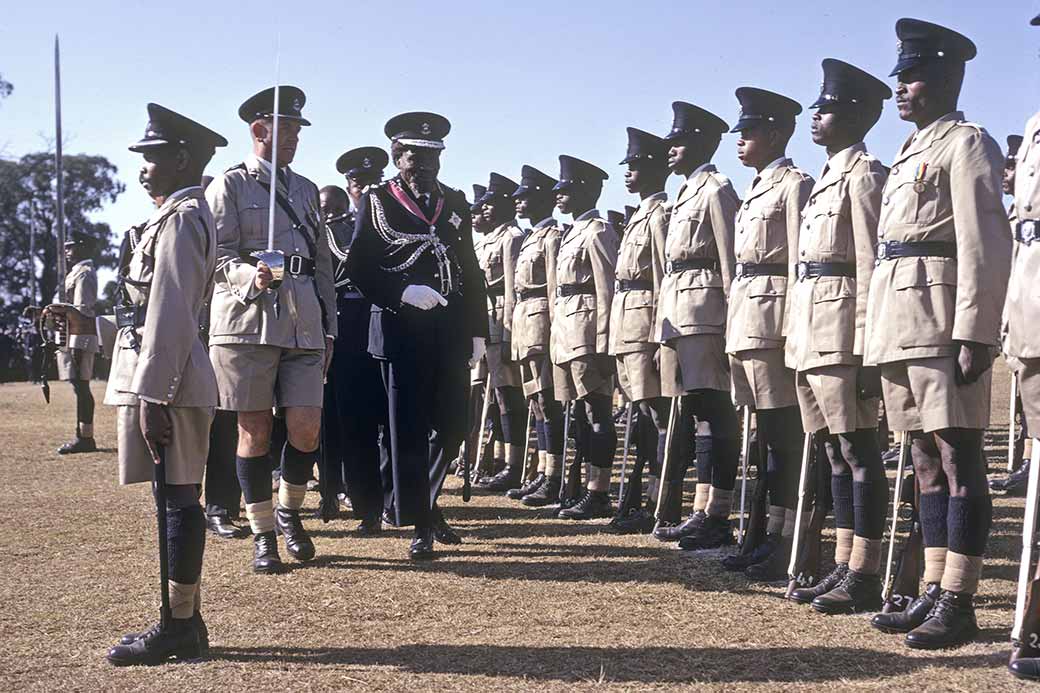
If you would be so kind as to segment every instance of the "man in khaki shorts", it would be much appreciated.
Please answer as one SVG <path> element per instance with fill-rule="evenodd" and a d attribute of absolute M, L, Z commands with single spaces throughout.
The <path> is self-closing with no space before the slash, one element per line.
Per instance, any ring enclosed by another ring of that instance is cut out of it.
<path fill-rule="evenodd" d="M 238 412 L 239 437 L 236 464 L 254 540 L 254 572 L 279 573 L 281 566 L 274 529 L 284 536 L 288 552 L 302 562 L 314 557 L 314 545 L 303 526 L 299 512 L 318 453 L 324 375 L 332 353 L 332 341 L 337 332 L 336 303 L 330 251 L 321 229 L 317 186 L 288 167 L 295 155 L 300 128 L 310 124 L 300 113 L 306 98 L 299 88 L 286 86 L 279 90 L 278 154 L 272 152 L 274 88 L 267 89 L 248 99 L 239 109 L 239 116 L 249 124 L 254 153 L 213 181 L 205 193 L 214 215 L 219 249 L 210 325 L 210 357 L 218 378 L 221 408 Z M 281 476 L 277 509 L 273 508 L 268 458 L 274 406 L 284 410 L 288 436 L 281 454 Z M 278 167 L 273 249 L 284 253 L 284 277 L 277 287 L 270 267 L 252 255 L 267 248 L 272 159 Z"/>
<path fill-rule="evenodd" d="M 79 335 L 69 335 L 67 346 L 57 350 L 56 359 L 60 379 L 71 382 L 76 398 L 77 424 L 74 440 L 63 445 L 58 450 L 58 454 L 71 454 L 97 451 L 93 430 L 95 401 L 89 385 L 93 375 L 94 363 L 99 348 L 97 336 L 93 334 Z M 66 241 L 64 250 L 67 261 L 71 266 L 64 280 L 67 299 L 83 315 L 93 318 L 98 295 L 98 277 L 92 260 L 89 256 L 87 239 L 77 236 Z"/>

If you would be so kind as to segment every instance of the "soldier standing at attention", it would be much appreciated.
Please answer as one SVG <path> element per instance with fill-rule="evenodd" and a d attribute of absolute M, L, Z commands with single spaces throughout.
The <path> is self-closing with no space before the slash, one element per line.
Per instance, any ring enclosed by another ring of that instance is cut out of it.
<path fill-rule="evenodd" d="M 638 428 L 637 445 L 639 459 L 626 488 L 626 498 L 619 499 L 619 510 L 613 528 L 619 531 L 649 532 L 654 522 L 646 513 L 638 513 L 642 500 L 641 462 L 650 459 L 651 498 L 656 485 L 664 450 L 663 442 L 668 424 L 669 403 L 661 394 L 658 347 L 651 338 L 657 301 L 664 272 L 665 237 L 669 216 L 665 183 L 668 177 L 668 146 L 663 138 L 629 126 L 627 153 L 620 165 L 626 165 L 625 184 L 627 191 L 640 196 L 640 205 L 627 224 L 621 239 L 615 271 L 615 295 L 611 305 L 608 352 L 615 357 L 620 389 L 630 403 L 638 409 L 644 425 Z"/>
<path fill-rule="evenodd" d="M 993 354 L 1000 339 L 1001 315 L 1011 261 L 1011 235 L 1000 193 L 1004 157 L 998 145 L 981 127 L 967 121 L 957 107 L 967 61 L 976 55 L 975 45 L 963 35 L 938 25 L 913 19 L 899 19 L 895 29 L 900 40 L 898 61 L 891 74 L 897 76 L 896 102 L 900 117 L 917 127 L 895 156 L 882 196 L 877 265 L 872 277 L 868 301 L 865 363 L 881 366 L 883 394 L 891 428 L 910 433 L 912 459 L 920 490 L 920 512 L 925 550 L 925 592 L 902 612 L 875 615 L 873 625 L 884 632 L 906 633 L 907 646 L 925 649 L 952 647 L 971 641 L 978 631 L 973 604 L 992 520 L 992 505 L 986 478 L 983 435 L 989 420 Z"/>
<path fill-rule="evenodd" d="M 108 661 L 117 666 L 161 663 L 170 660 L 200 657 L 208 647 L 208 632 L 200 611 L 200 583 L 207 526 L 199 499 L 208 450 L 210 427 L 218 397 L 216 378 L 199 333 L 199 314 L 207 299 L 215 270 L 217 246 L 213 222 L 200 185 L 202 174 L 217 147 L 227 146 L 227 140 L 200 124 L 156 104 L 148 104 L 149 121 L 144 137 L 129 148 L 145 157 L 139 178 L 158 208 L 148 221 L 131 235 L 130 257 L 120 261 L 119 292 L 122 310 L 105 403 L 116 406 L 120 484 L 152 481 L 158 456 L 164 454 L 166 507 L 158 510 L 165 514 L 168 555 L 170 618 L 141 633 L 128 634 L 107 653 Z"/>
<path fill-rule="evenodd" d="M 239 109 L 239 117 L 249 125 L 254 150 L 245 162 L 228 169 L 207 188 L 206 196 L 214 216 L 218 241 L 218 265 L 210 320 L 210 357 L 218 377 L 221 408 L 238 412 L 239 437 L 236 464 L 254 540 L 254 572 L 275 573 L 282 568 L 274 529 L 284 535 L 287 551 L 299 561 L 313 559 L 315 548 L 302 523 L 299 513 L 318 454 L 324 375 L 332 355 L 332 343 L 337 331 L 331 255 L 319 214 L 319 197 L 316 185 L 288 168 L 295 155 L 301 127 L 311 124 L 301 115 L 306 96 L 297 87 L 280 88 L 278 152 L 272 152 L 274 91 L 271 87 L 247 99 Z M 288 435 L 282 451 L 277 509 L 273 506 L 269 457 L 274 405 L 283 410 Z M 271 268 L 253 255 L 267 248 L 270 185 L 276 185 L 273 250 L 284 253 L 284 276 L 277 284 Z"/>
<path fill-rule="evenodd" d="M 888 490 L 877 434 L 880 373 L 876 367 L 862 367 L 868 289 L 875 262 L 875 247 L 882 192 L 887 172 L 879 160 L 867 153 L 863 139 L 880 117 L 884 100 L 891 98 L 891 90 L 878 79 L 848 63 L 828 58 L 822 61 L 824 76 L 821 94 L 813 105 L 812 136 L 815 143 L 825 147 L 829 157 L 802 213 L 803 225 L 799 237 L 797 282 L 789 289 L 791 300 L 786 347 L 788 366 L 797 370 L 796 386 L 804 430 L 822 436 L 832 471 L 831 484 L 837 533 L 834 570 L 813 587 L 794 590 L 790 598 L 828 614 L 876 610 L 881 607 L 881 554 Z"/>
<path fill-rule="evenodd" d="M 760 89 L 743 86 L 735 92 L 742 109 L 732 132 L 740 132 L 736 151 L 743 164 L 757 171 L 736 216 L 735 271 L 728 308 L 727 350 L 729 354 L 735 405 L 751 407 L 757 415 L 759 441 L 768 455 L 767 481 L 770 499 L 767 539 L 755 551 L 728 559 L 723 563 L 729 570 L 745 569 L 750 579 L 775 580 L 787 577 L 788 559 L 793 538 L 802 435 L 794 372 L 784 364 L 784 346 L 789 285 L 795 281 L 801 211 L 814 184 L 811 176 L 796 167 L 784 153 L 802 106 L 787 97 Z"/>
<path fill-rule="evenodd" d="M 739 454 L 738 423 L 730 395 L 731 387 L 725 337 L 727 301 L 734 275 L 734 222 L 740 200 L 728 178 L 711 163 L 729 124 L 707 110 L 685 102 L 673 102 L 674 124 L 667 136 L 670 170 L 684 179 L 672 209 L 665 249 L 665 267 L 652 338 L 660 344 L 660 364 L 663 396 L 681 399 L 661 517 L 655 536 L 663 541 L 680 541 L 685 549 L 712 548 L 732 544 L 733 535 L 729 520 Z M 693 453 L 689 442 L 696 444 L 697 492 L 691 517 L 679 525 L 682 481 Z"/>
<path fill-rule="evenodd" d="M 486 356 L 488 371 L 488 382 L 494 390 L 501 423 L 502 439 L 505 449 L 505 467 L 495 475 L 478 481 L 477 487 L 494 492 L 504 492 L 519 485 L 528 441 L 524 440 L 528 411 L 523 393 L 519 364 L 513 360 L 511 343 L 513 326 L 513 312 L 516 301 L 513 285 L 516 258 L 524 235 L 516 222 L 515 203 L 511 196 L 518 187 L 516 183 L 498 173 L 490 173 L 488 189 L 478 202 L 482 207 L 483 218 L 489 229 L 483 236 L 477 257 L 485 278 L 488 300 L 488 314 L 489 336 Z"/>
<path fill-rule="evenodd" d="M 534 167 L 523 165 L 520 184 L 513 193 L 517 217 L 530 221 L 533 226 L 523 238 L 516 255 L 513 285 L 515 305 L 512 315 L 512 358 L 520 366 L 524 395 L 531 402 L 534 413 L 539 462 L 536 475 L 522 486 L 508 493 L 509 497 L 522 500 L 525 505 L 539 507 L 555 502 L 559 497 L 563 463 L 563 410 L 553 391 L 553 366 L 550 356 L 550 348 L 556 280 L 556 262 L 563 226 L 552 217 L 555 204 L 554 187 L 558 181 Z"/>
<path fill-rule="evenodd" d="M 92 452 L 97 450 L 93 432 L 95 401 L 89 385 L 93 375 L 94 362 L 99 348 L 97 335 L 92 334 L 77 334 L 69 336 L 67 345 L 58 350 L 56 360 L 60 379 L 70 381 L 76 397 L 77 426 L 74 440 L 63 445 L 58 450 L 59 455 Z M 98 291 L 97 273 L 89 253 L 87 239 L 77 235 L 66 242 L 64 249 L 66 260 L 71 266 L 64 280 L 68 300 L 83 316 L 94 317 Z"/>
<path fill-rule="evenodd" d="M 575 402 L 576 440 L 588 464 L 586 492 L 572 506 L 561 509 L 559 516 L 570 519 L 588 519 L 611 516 L 612 512 L 609 490 L 611 473 L 617 441 L 611 410 L 614 387 L 614 361 L 609 355 L 609 328 L 611 304 L 614 293 L 614 269 L 617 258 L 618 238 L 615 229 L 603 220 L 595 207 L 608 174 L 595 166 L 572 156 L 560 155 L 560 180 L 555 187 L 557 204 L 562 213 L 572 215 L 574 224 L 561 241 L 557 259 L 553 335 L 554 390 L 558 402 Z"/>

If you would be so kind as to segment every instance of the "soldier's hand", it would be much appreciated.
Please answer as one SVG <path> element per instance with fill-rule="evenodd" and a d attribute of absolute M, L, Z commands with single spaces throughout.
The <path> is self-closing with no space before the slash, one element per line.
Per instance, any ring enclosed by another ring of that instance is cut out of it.
<path fill-rule="evenodd" d="M 326 336 L 325 341 L 325 346 L 326 346 L 324 358 L 324 367 L 323 374 L 326 378 L 327 376 L 333 356 L 334 346 L 334 340 L 330 337 Z"/>
<path fill-rule="evenodd" d="M 660 373 L 660 358 L 661 360 L 660 352 L 660 348 L 656 348 L 654 352 L 653 359 L 653 363 L 656 370 Z"/>
<path fill-rule="evenodd" d="M 866 400 L 881 397 L 881 374 L 880 367 L 876 366 L 863 366 L 858 369 L 856 385 L 859 400 Z"/>
<path fill-rule="evenodd" d="M 265 263 L 261 261 L 258 261 L 256 267 L 256 274 L 254 280 L 254 284 L 258 290 L 263 291 L 267 289 L 273 281 L 273 275 L 269 266 Z"/>
<path fill-rule="evenodd" d="M 486 352 L 486 344 L 484 338 L 480 337 L 474 337 L 471 356 L 469 362 L 470 368 L 474 368 L 484 356 Z"/>
<path fill-rule="evenodd" d="M 421 310 L 429 310 L 438 305 L 447 306 L 447 300 L 438 292 L 430 287 L 423 285 L 409 285 L 404 289 L 401 299 L 402 304 L 410 305 Z"/>
<path fill-rule="evenodd" d="M 962 342 L 957 359 L 955 371 L 956 382 L 961 385 L 972 384 L 992 366 L 993 357 L 990 346 L 974 342 Z"/>
<path fill-rule="evenodd" d="M 172 437 L 172 424 L 167 407 L 153 402 L 140 401 L 139 422 L 143 437 L 149 444 L 166 446 L 170 444 Z"/>

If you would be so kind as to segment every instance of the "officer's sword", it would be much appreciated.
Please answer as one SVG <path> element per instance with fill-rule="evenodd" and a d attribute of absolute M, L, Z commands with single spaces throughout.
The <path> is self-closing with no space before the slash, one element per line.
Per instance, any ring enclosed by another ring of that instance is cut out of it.
<path fill-rule="evenodd" d="M 1018 391 L 1018 379 L 1016 374 L 1012 372 L 1011 376 L 1010 399 L 1008 445 L 1007 470 L 1009 473 L 1015 471 L 1016 418 Z"/>
<path fill-rule="evenodd" d="M 1040 479 L 1040 441 L 1034 439 L 1029 471 L 1023 532 L 1015 616 L 1012 637 L 1012 642 L 1021 642 L 1022 629 L 1028 607 L 1035 609 L 1039 606 L 1033 601 L 1040 596 L 1040 590 L 1029 588 L 1036 587 L 1036 579 L 1031 580 L 1032 556 L 1035 538 L 1038 498 Z M 1035 648 L 1040 640 L 1040 633 L 1031 633 L 1023 644 Z"/>
<path fill-rule="evenodd" d="M 803 577 L 797 574 L 799 549 L 801 544 L 802 516 L 804 509 L 807 483 L 812 447 L 813 433 L 804 433 L 803 447 L 799 479 L 798 495 L 790 560 L 788 568 L 789 582 L 788 596 Z"/>
<path fill-rule="evenodd" d="M 673 439 L 679 416 L 681 397 L 672 397 L 670 406 L 668 426 L 666 432 L 665 450 L 658 482 L 659 486 L 654 515 L 655 519 L 655 530 L 659 527 L 661 520 L 664 491 L 669 479 L 668 474 L 672 455 Z"/>
<path fill-rule="evenodd" d="M 64 247 L 66 238 L 65 228 L 62 140 L 61 89 L 60 60 L 60 51 L 59 38 L 56 33 L 54 45 L 54 79 L 55 101 L 55 220 L 57 251 L 58 277 L 58 289 L 59 301 L 63 303 L 67 302 L 65 282 L 67 271 L 67 266 Z"/>
<path fill-rule="evenodd" d="M 618 496 L 619 503 L 624 503 L 624 497 L 626 481 L 627 467 L 630 450 L 630 443 L 633 424 L 633 409 L 634 403 L 629 402 L 627 408 L 626 421 L 624 435 L 621 474 Z"/>
<path fill-rule="evenodd" d="M 746 497 L 749 469 L 750 447 L 750 428 L 751 412 L 749 406 L 745 406 L 743 415 L 742 430 L 741 458 L 742 462 L 742 477 L 740 499 L 740 508 L 738 532 L 738 545 L 743 546 L 745 540 L 746 506 Z"/>
<path fill-rule="evenodd" d="M 280 302 L 277 290 L 284 276 L 284 252 L 275 249 L 275 217 L 278 174 L 278 155 L 280 112 L 280 33 L 277 39 L 275 59 L 275 79 L 272 120 L 272 148 L 270 166 L 270 173 L 267 248 L 262 251 L 255 251 L 250 254 L 268 266 L 272 275 L 272 281 L 266 293 L 273 294 L 273 309 L 276 320 L 280 313 Z"/>
<path fill-rule="evenodd" d="M 891 581 L 899 511 L 902 495 L 902 486 L 904 479 L 904 474 L 909 455 L 909 437 L 907 432 L 899 432 L 899 453 L 895 481 L 890 535 L 885 574 L 885 580 L 883 588 L 885 600 L 890 596 L 892 585 Z"/>

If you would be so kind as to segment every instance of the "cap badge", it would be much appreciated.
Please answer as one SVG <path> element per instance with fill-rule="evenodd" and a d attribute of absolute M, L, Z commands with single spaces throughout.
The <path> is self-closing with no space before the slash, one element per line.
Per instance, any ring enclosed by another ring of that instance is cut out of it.
<path fill-rule="evenodd" d="M 431 132 L 431 127 L 429 123 L 423 122 L 420 129 L 421 130 L 421 134 L 425 135 L 429 135 Z"/>
<path fill-rule="evenodd" d="M 302 107 L 299 98 L 294 98 L 292 104 L 292 108 L 296 111 L 300 111 Z"/>
<path fill-rule="evenodd" d="M 897 52 L 902 54 L 903 50 L 903 40 L 902 42 L 901 40 L 897 42 Z"/>
<path fill-rule="evenodd" d="M 372 165 L 371 159 L 367 157 L 365 157 L 362 162 L 363 167 L 366 168 L 370 168 Z"/>

